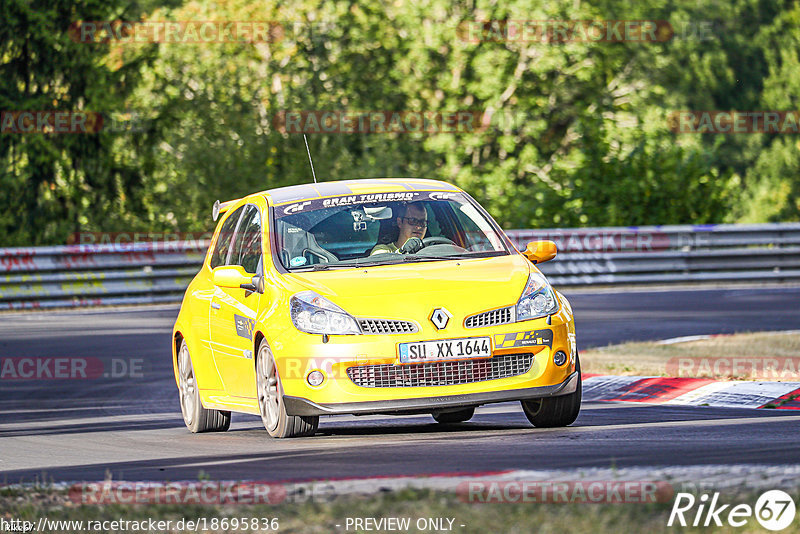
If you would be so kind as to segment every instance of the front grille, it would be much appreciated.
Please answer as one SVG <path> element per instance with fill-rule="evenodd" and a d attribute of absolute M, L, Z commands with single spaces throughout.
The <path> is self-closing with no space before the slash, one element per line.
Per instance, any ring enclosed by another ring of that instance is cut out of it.
<path fill-rule="evenodd" d="M 534 355 L 529 353 L 498 356 L 480 359 L 423 363 L 403 365 L 385 364 L 356 366 L 348 368 L 347 373 L 352 382 L 358 386 L 371 388 L 390 387 L 412 387 L 457 385 L 518 376 L 527 372 L 532 366 Z"/>
<path fill-rule="evenodd" d="M 492 310 L 467 317 L 465 324 L 466 328 L 475 328 L 499 325 L 510 323 L 514 321 L 513 314 L 514 306 Z"/>
<path fill-rule="evenodd" d="M 367 319 L 359 318 L 358 322 L 363 334 L 396 334 L 415 333 L 419 330 L 417 326 L 414 322 L 408 321 L 376 319 Z"/>

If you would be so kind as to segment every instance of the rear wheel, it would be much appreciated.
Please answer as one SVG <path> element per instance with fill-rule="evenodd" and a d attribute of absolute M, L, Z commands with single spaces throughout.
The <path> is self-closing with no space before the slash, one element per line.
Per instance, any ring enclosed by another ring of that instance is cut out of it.
<path fill-rule="evenodd" d="M 184 422 L 191 432 L 196 433 L 202 432 L 225 431 L 229 430 L 231 419 L 231 412 L 205 409 L 202 405 L 190 355 L 186 341 L 182 340 L 178 356 L 179 384 L 180 401 Z"/>
<path fill-rule="evenodd" d="M 274 358 L 266 341 L 262 339 L 259 348 L 256 364 L 256 375 L 259 410 L 265 427 L 272 438 L 286 438 L 313 435 L 318 427 L 319 416 L 293 416 L 287 415 L 283 399 L 283 389 Z"/>
<path fill-rule="evenodd" d="M 432 415 L 437 422 L 441 424 L 452 424 L 464 422 L 472 418 L 476 407 L 468 407 L 460 410 L 452 411 L 434 412 Z"/>
<path fill-rule="evenodd" d="M 566 395 L 521 401 L 524 413 L 528 419 L 534 426 L 543 428 L 567 426 L 574 422 L 579 414 L 582 394 L 582 387 L 580 371 L 580 362 L 576 354 L 576 369 L 578 373 L 578 381 L 576 391 Z"/>

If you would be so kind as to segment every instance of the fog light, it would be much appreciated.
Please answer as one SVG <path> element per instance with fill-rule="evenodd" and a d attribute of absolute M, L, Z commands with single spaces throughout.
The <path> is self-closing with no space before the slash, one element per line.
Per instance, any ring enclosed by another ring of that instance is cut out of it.
<path fill-rule="evenodd" d="M 307 379 L 308 383 L 312 386 L 316 387 L 322 384 L 324 380 L 324 376 L 321 371 L 315 370 L 308 374 Z"/>
<path fill-rule="evenodd" d="M 558 366 L 562 366 L 567 360 L 567 356 L 563 351 L 559 351 L 554 354 L 553 359 L 554 364 Z"/>

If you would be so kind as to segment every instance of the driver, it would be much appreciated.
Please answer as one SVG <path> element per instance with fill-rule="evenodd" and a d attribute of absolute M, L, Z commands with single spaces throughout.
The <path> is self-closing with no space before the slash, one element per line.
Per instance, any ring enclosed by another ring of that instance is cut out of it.
<path fill-rule="evenodd" d="M 407 203 L 401 216 L 396 217 L 396 223 L 399 230 L 398 239 L 393 243 L 383 244 L 379 244 L 374 247 L 370 253 L 372 255 L 383 253 L 415 253 L 424 246 L 422 241 L 427 230 L 427 212 L 422 202 Z"/>

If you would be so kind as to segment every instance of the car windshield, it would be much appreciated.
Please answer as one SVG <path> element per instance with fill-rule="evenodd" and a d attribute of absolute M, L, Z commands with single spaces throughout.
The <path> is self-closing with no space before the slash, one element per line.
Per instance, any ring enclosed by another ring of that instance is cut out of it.
<path fill-rule="evenodd" d="M 277 251 L 281 264 L 288 270 L 326 269 L 397 263 L 465 259 L 509 254 L 504 238 L 499 235 L 490 219 L 464 193 L 444 192 L 409 192 L 343 196 L 309 200 L 278 206 L 274 209 Z"/>

